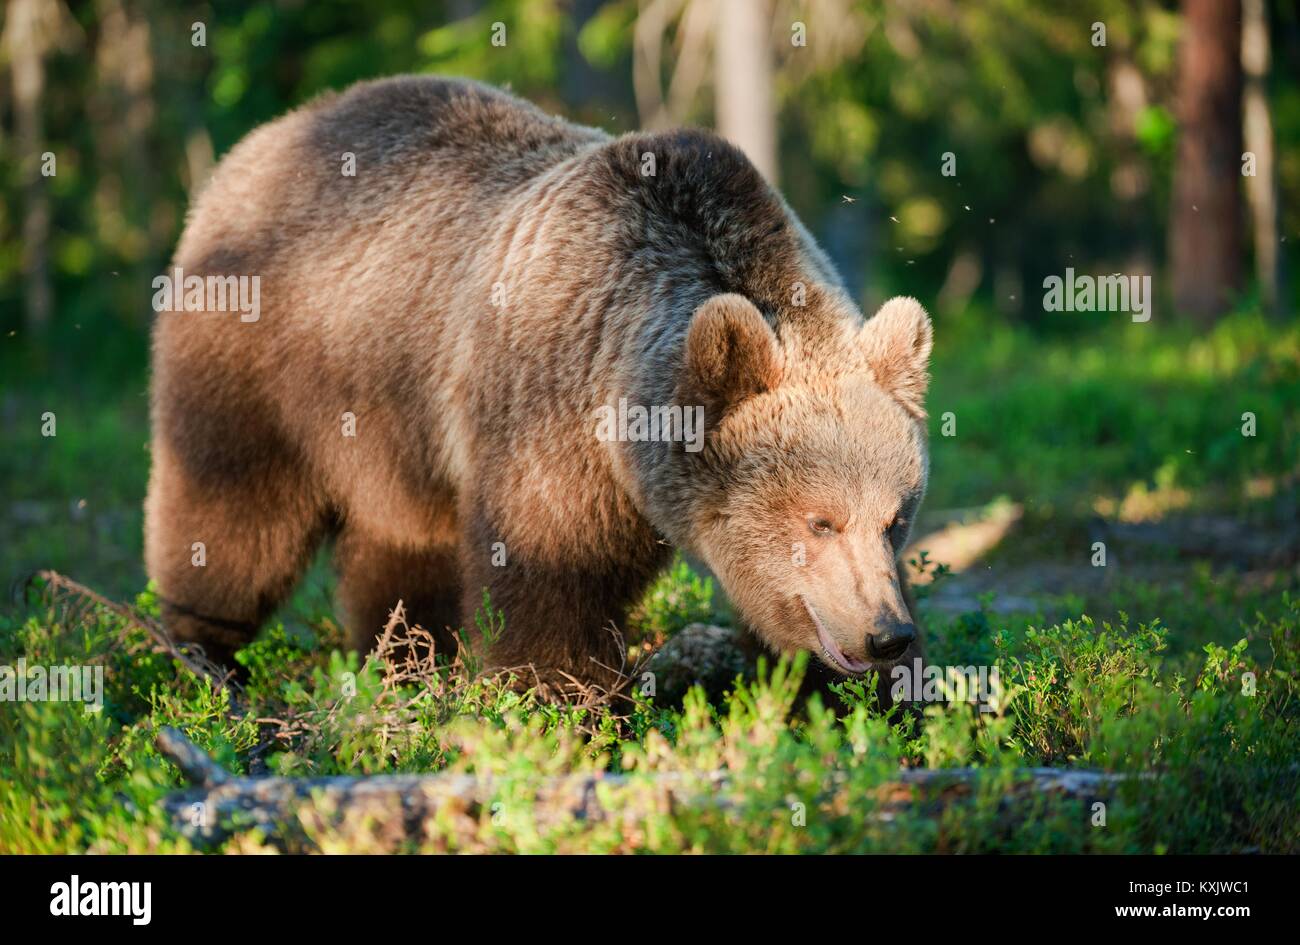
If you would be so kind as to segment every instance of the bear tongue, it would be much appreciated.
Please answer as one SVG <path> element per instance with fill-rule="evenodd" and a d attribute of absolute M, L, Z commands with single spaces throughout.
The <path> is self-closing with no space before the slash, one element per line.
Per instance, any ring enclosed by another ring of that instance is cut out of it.
<path fill-rule="evenodd" d="M 848 673 L 862 673 L 872 668 L 872 663 L 864 661 L 857 661 L 847 658 L 833 640 L 811 604 L 804 595 L 799 595 L 816 628 L 819 640 L 827 656 L 843 670 Z"/>

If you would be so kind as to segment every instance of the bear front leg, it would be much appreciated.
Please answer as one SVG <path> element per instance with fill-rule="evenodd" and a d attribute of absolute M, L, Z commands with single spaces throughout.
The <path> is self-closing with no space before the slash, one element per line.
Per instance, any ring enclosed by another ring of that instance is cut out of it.
<path fill-rule="evenodd" d="M 371 651 L 398 601 L 403 603 L 407 626 L 421 626 L 432 635 L 436 655 L 455 656 L 456 646 L 450 628 L 458 626 L 460 601 L 454 532 L 429 535 L 426 545 L 418 547 L 400 547 L 350 526 L 337 539 L 334 556 L 339 578 L 336 594 L 346 618 L 349 646 L 363 654 Z"/>
<path fill-rule="evenodd" d="M 608 690 L 618 687 L 626 662 L 626 651 L 620 631 L 626 606 L 618 606 L 625 595 L 613 592 L 613 575 L 594 575 L 539 566 L 536 562 L 514 562 L 504 567 L 473 567 L 465 577 L 463 607 L 470 648 L 486 672 L 513 671 L 525 685 L 537 684 L 565 691 L 575 683 L 596 686 Z M 485 616 L 485 590 L 492 619 Z"/>
<path fill-rule="evenodd" d="M 643 592 L 656 572 L 666 563 L 669 551 L 650 536 L 611 546 L 610 536 L 576 535 L 570 545 L 562 534 L 552 534 L 549 542 L 522 549 L 498 538 L 481 514 L 468 516 L 462 559 L 462 618 L 472 652 L 485 672 L 513 671 L 524 686 L 538 685 L 557 695 L 587 685 L 613 692 L 626 680 L 627 649 L 622 630 L 628 608 Z M 485 590 L 493 619 L 484 617 Z M 498 635 L 490 632 L 499 627 L 498 612 L 504 624 Z M 489 630 L 490 639 L 483 639 L 483 629 Z"/>

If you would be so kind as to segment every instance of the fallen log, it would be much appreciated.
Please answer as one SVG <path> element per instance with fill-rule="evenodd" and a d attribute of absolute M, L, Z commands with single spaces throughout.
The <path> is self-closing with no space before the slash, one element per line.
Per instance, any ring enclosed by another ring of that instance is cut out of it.
<path fill-rule="evenodd" d="M 275 845 L 300 830 L 303 812 L 323 812 L 330 821 L 368 822 L 390 839 L 418 838 L 427 819 L 440 815 L 477 817 L 515 787 L 506 779 L 457 774 L 409 774 L 296 778 L 274 776 L 232 777 L 177 729 L 163 726 L 155 742 L 160 752 L 175 764 L 196 787 L 167 796 L 162 805 L 182 833 L 201 847 L 216 843 L 240 831 L 257 828 Z M 539 824 L 561 819 L 600 820 L 606 814 L 596 795 L 601 786 L 616 789 L 626 787 L 629 779 L 624 775 L 596 773 L 543 778 L 527 784 L 531 812 Z M 663 778 L 663 798 L 672 798 L 675 778 Z M 721 782 L 705 776 L 705 784 Z"/>
<path fill-rule="evenodd" d="M 420 839 L 430 818 L 465 818 L 467 827 L 499 811 L 503 797 L 522 798 L 538 828 L 565 820 L 599 822 L 611 816 L 601 797 L 635 801 L 619 809 L 623 819 L 668 812 L 681 805 L 714 806 L 723 811 L 733 806 L 727 795 L 728 774 L 718 771 L 690 776 L 668 773 L 637 777 L 601 772 L 532 779 L 525 784 L 506 779 L 459 774 L 412 774 L 294 778 L 275 776 L 239 777 L 230 775 L 178 730 L 166 726 L 160 730 L 156 746 L 195 786 L 168 796 L 162 804 L 176 827 L 198 846 L 209 846 L 244 830 L 258 829 L 273 846 L 287 846 L 310 825 L 361 824 L 393 846 Z M 875 819 L 888 822 L 905 810 L 932 812 L 972 794 L 984 780 L 999 774 L 991 769 L 906 769 L 874 792 Z M 1090 801 L 1108 798 L 1123 781 L 1141 776 L 1056 768 L 1015 769 L 1006 797 L 1007 803 L 1045 797 Z"/>

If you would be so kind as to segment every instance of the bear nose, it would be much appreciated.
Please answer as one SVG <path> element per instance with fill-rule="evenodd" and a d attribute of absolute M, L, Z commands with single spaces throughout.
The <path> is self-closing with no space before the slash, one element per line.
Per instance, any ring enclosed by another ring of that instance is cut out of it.
<path fill-rule="evenodd" d="M 901 656 L 916 638 L 916 629 L 913 624 L 899 622 L 891 625 L 879 632 L 868 634 L 867 643 L 867 650 L 873 658 L 891 660 Z"/>

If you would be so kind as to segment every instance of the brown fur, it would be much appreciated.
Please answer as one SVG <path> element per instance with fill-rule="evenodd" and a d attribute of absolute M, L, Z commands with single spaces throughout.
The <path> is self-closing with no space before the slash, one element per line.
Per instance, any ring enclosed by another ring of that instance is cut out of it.
<path fill-rule="evenodd" d="M 825 258 L 787 207 L 736 149 L 705 131 L 609 136 L 545 115 L 526 103 L 472 82 L 408 77 L 366 83 L 320 99 L 253 132 L 225 158 L 195 205 L 174 261 L 188 274 L 260 275 L 261 319 L 247 324 L 231 313 L 162 313 L 154 331 L 153 464 L 146 510 L 146 559 L 174 633 L 229 655 L 284 597 L 323 537 L 336 533 L 340 599 L 356 647 L 366 647 L 399 597 L 427 628 L 471 626 L 485 586 L 507 629 L 488 655 L 491 666 L 525 664 L 604 682 L 624 658 L 610 633 L 677 545 L 702 556 L 769 647 L 819 650 L 815 627 L 798 601 L 808 598 L 846 655 L 857 658 L 874 623 L 906 614 L 893 560 L 926 483 L 923 411 L 930 323 L 915 301 L 895 300 L 865 325 Z M 622 398 L 643 405 L 702 404 L 708 435 L 702 452 L 686 452 L 680 443 L 604 443 L 594 435 L 596 408 Z M 834 516 L 834 540 L 809 534 L 807 515 Z M 195 541 L 207 543 L 207 566 L 190 563 Z M 343 153 L 356 154 L 356 177 L 341 174 Z M 342 436 L 343 413 L 356 416 L 356 437 Z M 791 548 L 802 541 L 808 565 L 792 566 Z M 900 509 L 908 518 L 887 536 L 882 529 Z M 506 566 L 492 564 L 495 542 L 505 544 Z M 655 156 L 655 175 L 641 173 L 646 153 Z M 495 283 L 504 286 L 505 306 L 492 304 Z"/>

